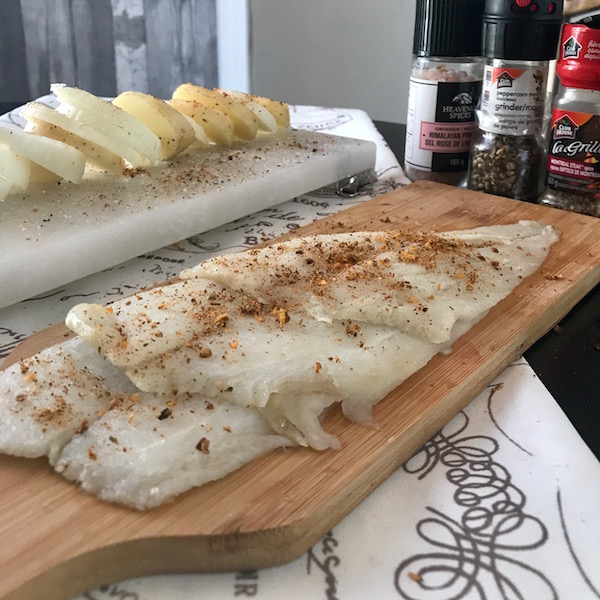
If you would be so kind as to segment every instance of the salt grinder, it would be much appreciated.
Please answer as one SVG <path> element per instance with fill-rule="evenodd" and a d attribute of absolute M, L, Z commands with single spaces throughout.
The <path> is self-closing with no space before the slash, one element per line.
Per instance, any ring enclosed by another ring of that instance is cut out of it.
<path fill-rule="evenodd" d="M 481 18 L 484 0 L 417 0 L 413 58 L 409 89 L 405 154 L 405 173 L 412 180 L 423 179 L 457 185 L 465 184 L 471 139 L 475 126 L 475 110 L 481 90 L 483 59 L 481 55 Z"/>

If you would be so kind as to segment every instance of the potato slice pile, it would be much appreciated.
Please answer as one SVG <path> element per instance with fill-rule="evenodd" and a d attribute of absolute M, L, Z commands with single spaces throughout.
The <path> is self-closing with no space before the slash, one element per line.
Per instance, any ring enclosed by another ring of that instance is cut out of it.
<path fill-rule="evenodd" d="M 82 182 L 86 166 L 120 176 L 128 168 L 142 168 L 159 165 L 185 151 L 199 152 L 214 146 L 230 147 L 236 142 L 252 140 L 258 135 L 272 135 L 290 126 L 289 108 L 286 103 L 237 91 L 216 88 L 211 89 L 187 83 L 176 88 L 171 99 L 166 101 L 141 92 L 126 91 L 110 102 L 81 89 L 53 83 L 50 88 L 60 102 L 57 110 L 36 102 L 29 102 L 20 113 L 27 122 L 25 131 L 0 127 L 0 200 L 13 193 L 29 191 L 39 184 L 50 184 L 64 180 L 74 183 Z"/>

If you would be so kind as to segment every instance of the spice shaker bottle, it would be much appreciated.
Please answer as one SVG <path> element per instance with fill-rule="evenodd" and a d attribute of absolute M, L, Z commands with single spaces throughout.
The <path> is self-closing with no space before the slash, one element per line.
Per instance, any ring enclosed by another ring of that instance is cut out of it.
<path fill-rule="evenodd" d="M 559 59 L 556 70 L 560 86 L 553 103 L 547 165 L 546 188 L 539 201 L 543 204 L 600 217 L 600 16 L 586 24 L 565 24 L 561 39 Z"/>
<path fill-rule="evenodd" d="M 481 90 L 483 63 L 481 55 L 481 17 L 485 0 L 417 0 L 416 17 L 413 46 L 413 60 L 409 88 L 406 143 L 405 148 L 405 173 L 412 180 L 424 179 L 462 186 L 466 181 L 470 143 L 475 126 L 475 111 Z"/>
<path fill-rule="evenodd" d="M 555 59 L 562 22 L 562 0 L 486 0 L 483 18 L 483 53 L 486 59 L 482 94 L 476 116 L 478 128 L 473 137 L 467 186 L 471 189 L 522 200 L 535 201 L 541 192 L 545 150 L 544 131 L 549 61 Z"/>

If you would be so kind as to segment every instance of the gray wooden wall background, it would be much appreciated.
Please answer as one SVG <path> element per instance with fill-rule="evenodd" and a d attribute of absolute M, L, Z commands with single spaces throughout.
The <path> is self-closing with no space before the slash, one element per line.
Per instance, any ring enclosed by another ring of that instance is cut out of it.
<path fill-rule="evenodd" d="M 175 86 L 188 81 L 212 87 L 218 85 L 216 17 L 216 0 L 0 0 L 0 102 L 18 102 L 28 100 L 48 93 L 50 83 L 59 82 L 75 85 L 99 95 L 112 96 L 124 90 L 146 91 L 160 97 L 170 97 Z"/>

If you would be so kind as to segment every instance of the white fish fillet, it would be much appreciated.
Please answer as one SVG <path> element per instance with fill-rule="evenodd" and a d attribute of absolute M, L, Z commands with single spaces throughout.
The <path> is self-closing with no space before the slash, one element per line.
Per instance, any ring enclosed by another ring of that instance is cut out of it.
<path fill-rule="evenodd" d="M 69 479 L 79 482 L 84 490 L 95 494 L 104 500 L 122 503 L 140 509 L 155 507 L 194 487 L 221 478 L 271 449 L 292 444 L 289 439 L 275 433 L 256 412 L 225 402 L 210 402 L 194 396 L 178 398 L 167 410 L 157 395 L 140 393 L 131 404 L 126 402 L 108 412 L 98 420 L 82 435 L 77 435 L 64 448 L 57 461 L 56 470 Z"/>
<path fill-rule="evenodd" d="M 173 284 L 167 292 L 157 289 L 138 294 L 135 302 L 117 302 L 108 309 L 98 305 L 80 305 L 71 312 L 69 324 L 77 313 L 77 330 L 82 337 L 93 341 L 140 389 L 165 394 L 188 392 L 214 398 L 224 398 L 241 406 L 259 409 L 273 427 L 300 443 L 319 449 L 338 446 L 337 439 L 323 431 L 318 420 L 323 409 L 339 401 L 347 417 L 363 423 L 371 422 L 371 407 L 448 344 L 436 344 L 407 335 L 395 328 L 347 321 L 321 322 L 298 313 L 288 314 L 289 320 L 282 325 L 277 313 L 252 312 L 256 303 L 217 284 L 195 280 Z M 223 326 L 217 325 L 226 308 L 228 315 Z M 203 333 L 212 330 L 210 335 L 197 337 L 198 328 Z M 210 350 L 210 356 L 200 358 L 202 350 Z"/>
<path fill-rule="evenodd" d="M 170 393 L 196 393 L 213 398 L 225 398 L 243 407 L 258 408 L 273 427 L 297 441 L 321 449 L 339 442 L 320 427 L 319 416 L 325 407 L 340 401 L 345 414 L 354 420 L 369 423 L 373 405 L 467 330 L 541 264 L 558 235 L 551 227 L 530 220 L 516 224 L 443 234 L 401 232 L 336 234 L 298 239 L 211 260 L 183 273 L 184 282 L 138 294 L 133 300 L 121 300 L 108 307 L 84 304 L 72 308 L 66 323 L 117 366 L 142 390 Z"/>
<path fill-rule="evenodd" d="M 79 482 L 82 488 L 106 500 L 114 501 L 140 509 L 156 506 L 193 487 L 224 476 L 272 448 L 291 445 L 290 439 L 276 434 L 257 412 L 223 401 L 208 402 L 202 397 L 190 395 L 180 397 L 139 392 L 126 376 L 78 337 L 62 344 L 51 347 L 0 372 L 0 452 L 30 458 L 47 455 L 50 463 L 67 478 Z"/>
<path fill-rule="evenodd" d="M 136 389 L 127 378 L 94 350 L 79 338 L 51 347 L 0 372 L 0 452 L 30 458 L 48 456 L 52 464 L 63 448 L 78 431 L 82 431 L 97 418 L 101 410 L 107 407 L 115 396 L 132 392 Z"/>
<path fill-rule="evenodd" d="M 552 227 L 533 221 L 522 221 L 515 224 L 436 234 L 428 232 L 367 232 L 320 235 L 294 239 L 267 247 L 213 258 L 181 273 L 181 279 L 200 278 L 214 281 L 267 303 L 274 295 L 303 305 L 307 313 L 318 320 L 349 319 L 396 327 L 407 333 L 436 342 L 449 341 L 456 321 L 477 321 L 544 260 L 550 247 L 559 237 Z"/>

